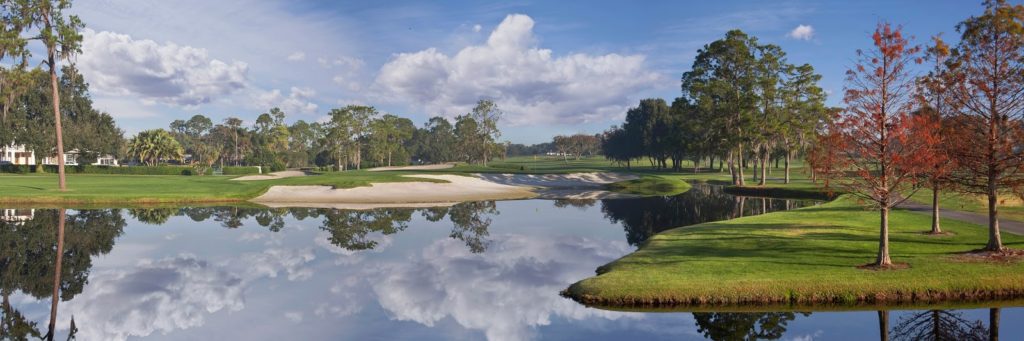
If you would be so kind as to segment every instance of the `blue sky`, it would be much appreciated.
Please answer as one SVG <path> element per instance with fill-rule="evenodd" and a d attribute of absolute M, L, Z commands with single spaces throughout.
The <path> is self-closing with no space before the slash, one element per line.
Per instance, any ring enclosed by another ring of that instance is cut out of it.
<path fill-rule="evenodd" d="M 739 28 L 767 43 L 781 45 L 792 63 L 811 63 L 821 75 L 831 105 L 839 105 L 844 73 L 856 50 L 870 46 L 869 34 L 881 19 L 900 24 L 921 44 L 942 31 L 947 40 L 956 41 L 955 24 L 981 11 L 980 1 L 702 1 L 698 2 L 562 1 L 449 1 L 434 3 L 418 1 L 349 1 L 345 2 L 92 0 L 76 2 L 73 9 L 88 26 L 83 52 L 76 60 L 91 87 L 97 107 L 112 114 L 130 135 L 145 129 L 164 127 L 171 121 L 202 113 L 219 121 L 231 115 L 249 121 L 275 105 L 287 111 L 290 120 L 322 120 L 330 109 L 350 104 L 367 104 L 421 123 L 434 114 L 452 117 L 467 111 L 478 98 L 494 99 L 506 112 L 502 125 L 505 140 L 520 143 L 545 142 L 555 134 L 594 133 L 620 122 L 627 108 L 642 98 L 661 97 L 669 101 L 679 95 L 679 79 L 701 46 L 720 37 L 729 29 Z"/>

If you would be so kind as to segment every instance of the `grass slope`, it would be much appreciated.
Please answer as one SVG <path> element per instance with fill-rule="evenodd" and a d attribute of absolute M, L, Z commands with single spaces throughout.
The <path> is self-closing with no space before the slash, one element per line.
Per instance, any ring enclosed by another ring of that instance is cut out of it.
<path fill-rule="evenodd" d="M 979 248 L 985 244 L 988 232 L 982 227 L 950 220 L 943 227 L 953 234 L 946 236 L 930 236 L 921 233 L 929 228 L 929 216 L 894 210 L 891 215 L 891 250 L 894 262 L 909 264 L 909 269 L 883 271 L 863 270 L 856 267 L 872 261 L 877 251 L 878 213 L 863 210 L 850 199 L 843 197 L 834 202 L 815 207 L 678 228 L 654 236 L 639 250 L 598 269 L 599 275 L 573 284 L 563 294 L 586 304 L 609 306 L 675 306 L 732 305 L 746 306 L 772 304 L 808 305 L 901 303 L 1024 297 L 1024 262 L 995 263 L 963 261 L 957 253 Z M 1008 247 L 1017 248 L 1024 246 L 1024 238 L 1006 234 L 1003 240 Z"/>

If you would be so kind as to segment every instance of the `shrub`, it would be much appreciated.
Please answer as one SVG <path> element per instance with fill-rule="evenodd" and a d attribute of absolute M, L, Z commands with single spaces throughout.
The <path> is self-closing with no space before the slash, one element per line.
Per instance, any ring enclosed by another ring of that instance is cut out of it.
<path fill-rule="evenodd" d="M 245 175 L 260 174 L 260 167 L 254 166 L 226 166 L 222 168 L 223 175 Z"/>
<path fill-rule="evenodd" d="M 126 167 L 106 166 L 84 165 L 70 166 L 65 166 L 65 172 L 69 174 L 104 174 L 127 175 L 200 175 L 200 170 L 195 167 L 189 166 L 132 166 Z M 7 173 L 16 173 L 23 174 L 33 172 L 57 173 L 57 165 L 44 165 L 41 167 L 34 165 L 0 165 L 0 172 Z M 212 174 L 212 170 L 207 169 L 201 172 L 205 175 Z"/>

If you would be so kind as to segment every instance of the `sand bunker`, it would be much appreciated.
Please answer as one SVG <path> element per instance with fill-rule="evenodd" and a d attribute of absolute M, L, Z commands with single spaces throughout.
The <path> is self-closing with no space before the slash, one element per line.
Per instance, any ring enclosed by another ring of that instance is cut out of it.
<path fill-rule="evenodd" d="M 532 198 L 537 195 L 527 187 L 500 184 L 483 180 L 479 178 L 454 175 L 412 175 L 408 177 L 444 180 L 448 183 L 414 182 L 386 183 L 375 183 L 370 186 L 344 189 L 335 189 L 329 186 L 273 186 L 264 194 L 251 201 L 265 204 L 304 203 L 384 204 L 410 204 L 443 203 L 470 201 L 516 199 Z"/>
<path fill-rule="evenodd" d="M 477 175 L 481 178 L 494 183 L 509 185 L 549 188 L 574 189 L 588 189 L 603 188 L 604 185 L 616 182 L 638 179 L 636 175 L 616 173 L 574 173 L 570 174 L 541 174 L 537 175 L 525 174 L 483 174 Z"/>
<path fill-rule="evenodd" d="M 443 164 L 426 165 L 408 166 L 381 167 L 368 169 L 368 171 L 392 171 L 415 170 L 435 170 L 451 168 L 456 165 L 453 163 L 447 163 Z"/>
<path fill-rule="evenodd" d="M 248 181 L 265 180 L 269 180 L 293 177 L 304 176 L 309 175 L 305 172 L 301 171 L 283 171 L 279 172 L 270 173 L 265 175 L 253 175 L 238 177 L 229 180 L 240 181 Z"/>

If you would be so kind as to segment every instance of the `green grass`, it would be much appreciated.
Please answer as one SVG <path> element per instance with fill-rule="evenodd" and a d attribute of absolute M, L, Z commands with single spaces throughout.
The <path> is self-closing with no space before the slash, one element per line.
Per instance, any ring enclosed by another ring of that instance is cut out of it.
<path fill-rule="evenodd" d="M 848 198 L 842 197 L 836 201 L 815 207 L 678 228 L 656 235 L 637 251 L 600 268 L 599 275 L 580 281 L 566 290 L 566 295 L 588 304 L 620 306 L 671 305 L 681 306 L 790 304 L 813 305 L 872 303 L 902 301 L 938 301 L 951 299 L 978 299 L 1024 295 L 1024 262 L 997 263 L 985 262 L 967 262 L 957 258 L 958 253 L 983 247 L 987 239 L 987 230 L 980 226 L 949 220 L 943 226 L 952 235 L 934 236 L 922 234 L 931 224 L 928 216 L 898 210 L 891 213 L 891 251 L 894 262 L 909 264 L 908 269 L 877 271 L 857 268 L 874 260 L 878 244 L 878 213 L 873 211 L 865 211 Z M 1004 234 L 1004 243 L 1009 247 L 1024 248 L 1024 237 Z"/>
<path fill-rule="evenodd" d="M 453 168 L 429 171 L 424 170 L 376 172 L 361 171 L 331 172 L 315 176 L 258 181 L 230 181 L 231 176 L 147 176 L 68 174 L 68 192 L 56 191 L 56 175 L 51 173 L 22 175 L 0 174 L 0 204 L 102 204 L 107 203 L 130 204 L 229 202 L 244 201 L 258 196 L 274 185 L 329 185 L 338 188 L 365 186 L 375 182 L 439 181 L 406 177 L 402 175 L 430 173 L 466 175 L 480 173 L 557 174 L 584 172 L 619 172 L 640 175 L 641 179 L 611 185 L 612 190 L 642 195 L 667 195 L 686 191 L 691 181 L 723 183 L 729 180 L 729 175 L 714 170 L 693 174 L 687 161 L 683 173 L 655 169 L 645 162 L 636 163 L 630 168 L 617 165 L 600 157 L 564 160 L 556 157 L 517 157 L 491 162 L 488 166 L 460 164 Z M 773 179 L 764 187 L 793 189 L 798 192 L 814 193 L 818 190 L 800 175 L 799 168 L 794 168 L 794 183 L 784 185 Z M 776 169 L 771 176 L 780 176 L 782 171 Z M 748 183 L 752 178 L 748 170 Z"/>
<path fill-rule="evenodd" d="M 621 193 L 647 196 L 660 195 L 664 196 L 678 194 L 688 191 L 692 186 L 680 177 L 675 176 L 645 175 L 638 179 L 619 182 L 610 184 L 606 186 L 608 190 Z"/>
<path fill-rule="evenodd" d="M 244 201 L 258 196 L 274 185 L 325 185 L 337 188 L 349 188 L 368 185 L 373 182 L 406 182 L 413 181 L 444 182 L 439 180 L 404 177 L 408 173 L 390 172 L 349 171 L 328 173 L 313 176 L 257 181 L 231 181 L 232 176 L 148 176 L 67 174 L 67 192 L 57 191 L 57 176 L 52 174 L 30 175 L 0 175 L 0 204 L 51 204 L 56 203 L 75 204 L 124 203 L 177 203 L 228 202 Z"/>
<path fill-rule="evenodd" d="M 940 208 L 944 210 L 954 210 L 972 212 L 988 216 L 988 208 L 987 199 L 979 196 L 962 194 L 950 191 L 940 191 L 939 202 Z M 999 204 L 999 218 L 1024 222 L 1024 206 L 1019 201 L 1015 202 L 1008 201 Z M 920 203 L 930 205 L 932 204 L 932 191 L 929 189 L 921 189 L 909 198 L 910 200 Z"/>

